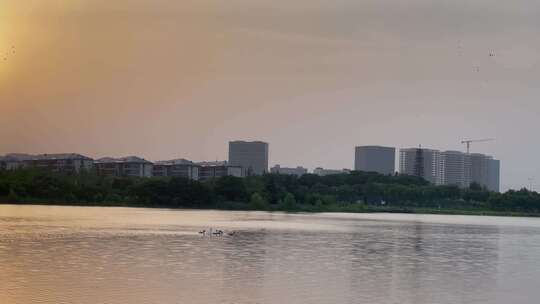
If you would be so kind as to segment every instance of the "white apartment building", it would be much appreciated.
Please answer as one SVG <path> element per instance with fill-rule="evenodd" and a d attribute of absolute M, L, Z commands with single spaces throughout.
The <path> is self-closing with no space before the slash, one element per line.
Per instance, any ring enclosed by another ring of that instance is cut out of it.
<path fill-rule="evenodd" d="M 494 157 L 477 153 L 469 154 L 458 151 L 442 151 L 430 149 L 416 148 L 408 148 L 406 149 L 400 149 L 400 173 L 410 175 L 422 177 L 431 183 L 437 185 L 454 185 L 460 187 L 467 187 L 474 182 L 492 191 L 500 191 L 500 161 L 492 158 Z"/>
<path fill-rule="evenodd" d="M 199 162 L 195 164 L 199 166 L 199 180 L 204 181 L 208 180 L 222 177 L 226 176 L 245 177 L 243 167 L 239 166 L 234 166 L 230 165 L 227 161 L 216 161 L 214 162 Z"/>
<path fill-rule="evenodd" d="M 469 186 L 472 182 L 471 177 L 471 166 L 470 155 L 462 152 L 456 151 L 445 151 L 441 152 L 440 163 L 442 181 L 441 184 L 444 185 L 452 185 L 464 188 Z"/>
<path fill-rule="evenodd" d="M 174 160 L 159 161 L 155 162 L 153 166 L 153 176 L 164 177 L 182 177 L 194 180 L 199 180 L 199 176 L 200 166 L 195 164 L 191 161 L 184 159 L 172 159 Z"/>
<path fill-rule="evenodd" d="M 0 169 L 12 170 L 26 168 L 30 168 L 60 173 L 71 174 L 77 174 L 86 171 L 90 171 L 93 166 L 93 159 L 80 154 L 74 153 L 44 154 L 35 155 L 25 154 L 20 154 L 12 153 L 0 158 Z"/>
<path fill-rule="evenodd" d="M 129 157 L 115 158 L 107 157 L 96 160 L 94 164 L 97 174 L 101 176 L 128 177 L 152 177 L 153 164 L 150 162 L 142 158 L 134 156 L 127 156 Z"/>
<path fill-rule="evenodd" d="M 350 170 L 346 169 L 325 169 L 320 167 L 313 169 L 313 174 L 321 176 L 333 175 L 340 174 L 346 174 L 350 173 Z"/>
<path fill-rule="evenodd" d="M 281 167 L 280 165 L 276 165 L 270 169 L 271 173 L 287 175 L 294 175 L 299 177 L 303 175 L 308 173 L 308 169 L 305 168 L 300 166 L 293 168 Z"/>
<path fill-rule="evenodd" d="M 400 149 L 399 168 L 399 173 L 421 177 L 433 184 L 439 185 L 442 184 L 441 171 L 441 152 L 437 150 L 418 148 L 409 148 L 405 149 Z"/>

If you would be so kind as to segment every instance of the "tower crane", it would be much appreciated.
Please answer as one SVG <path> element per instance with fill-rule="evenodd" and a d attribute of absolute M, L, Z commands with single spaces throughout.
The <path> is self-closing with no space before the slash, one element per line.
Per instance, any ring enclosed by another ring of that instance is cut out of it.
<path fill-rule="evenodd" d="M 462 144 L 466 144 L 467 152 L 468 155 L 470 151 L 470 144 L 474 142 L 484 142 L 496 140 L 493 138 L 485 138 L 485 139 L 463 140 L 461 142 Z"/>

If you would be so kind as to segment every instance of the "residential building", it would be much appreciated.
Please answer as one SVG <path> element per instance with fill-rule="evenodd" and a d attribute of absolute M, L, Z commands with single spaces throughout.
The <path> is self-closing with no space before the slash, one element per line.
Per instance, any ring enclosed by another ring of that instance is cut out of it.
<path fill-rule="evenodd" d="M 301 176 L 308 173 L 308 169 L 305 168 L 300 166 L 293 168 L 281 167 L 280 165 L 276 165 L 270 169 L 271 173 L 287 175 L 290 175 Z"/>
<path fill-rule="evenodd" d="M 489 172 L 489 160 L 493 158 L 484 154 L 476 153 L 472 153 L 468 155 L 471 166 L 470 171 L 471 182 L 478 183 L 479 185 L 487 187 L 488 183 Z"/>
<path fill-rule="evenodd" d="M 355 170 L 360 171 L 371 172 L 375 172 L 386 175 L 390 175 L 395 173 L 395 148 L 391 147 L 375 146 L 359 146 L 355 148 Z"/>
<path fill-rule="evenodd" d="M 313 174 L 321 176 L 333 175 L 340 174 L 346 174 L 350 173 L 350 170 L 346 169 L 326 169 L 319 167 L 314 169 Z"/>
<path fill-rule="evenodd" d="M 499 192 L 500 192 L 500 161 L 495 159 L 489 159 L 488 162 L 488 169 L 487 188 L 492 191 Z"/>
<path fill-rule="evenodd" d="M 5 156 L 0 156 L 0 170 L 7 170 L 7 160 Z"/>
<path fill-rule="evenodd" d="M 261 175 L 268 172 L 269 151 L 269 147 L 268 143 L 257 141 L 252 142 L 240 141 L 229 142 L 229 164 L 232 166 L 239 166 L 243 168 L 243 175 Z"/>
<path fill-rule="evenodd" d="M 82 172 L 91 170 L 93 165 L 93 159 L 80 154 L 73 153 L 51 154 L 29 155 L 31 154 L 17 154 L 8 154 L 0 160 L 0 168 L 11 170 L 23 168 L 33 168 L 53 172 L 69 174 L 77 174 Z"/>
<path fill-rule="evenodd" d="M 13 170 L 21 168 L 24 166 L 23 160 L 32 158 L 32 155 L 24 154 L 8 154 L 8 155 L 0 157 L 0 170 Z"/>
<path fill-rule="evenodd" d="M 107 157 L 96 160 L 94 164 L 97 174 L 101 176 L 128 177 L 148 177 L 152 176 L 153 164 L 150 162 L 142 158 L 134 156 L 127 156 L 129 157 L 115 158 Z"/>
<path fill-rule="evenodd" d="M 4 156 L 1 161 L 4 164 L 2 165 L 4 169 L 9 170 L 13 170 L 17 169 L 24 168 L 25 165 L 23 161 L 28 160 L 29 160 L 35 157 L 34 155 L 18 153 L 11 153 Z"/>
<path fill-rule="evenodd" d="M 486 155 L 478 153 L 470 153 L 469 155 L 471 166 L 475 166 L 474 170 L 471 170 L 471 179 L 477 181 L 486 178 L 487 174 L 487 159 Z"/>
<path fill-rule="evenodd" d="M 442 184 L 440 161 L 440 151 L 431 149 L 417 148 L 409 148 L 405 149 L 400 149 L 399 167 L 399 172 L 402 174 L 421 177 L 434 184 Z"/>
<path fill-rule="evenodd" d="M 460 187 L 469 187 L 473 181 L 484 187 L 492 191 L 499 191 L 500 187 L 500 161 L 493 159 L 493 157 L 477 153 L 469 154 L 458 151 L 443 151 L 428 149 L 416 148 L 400 149 L 400 173 L 410 175 L 421 177 L 434 184 L 439 185 L 454 185 Z"/>
<path fill-rule="evenodd" d="M 174 160 L 162 161 L 158 161 L 154 163 L 153 168 L 153 176 L 172 177 L 183 177 L 195 180 L 199 180 L 199 174 L 200 166 L 195 164 L 191 161 L 184 159 L 176 159 Z"/>
<path fill-rule="evenodd" d="M 452 185 L 464 188 L 469 186 L 471 183 L 471 160 L 470 155 L 459 151 L 445 151 L 441 153 L 442 185 Z"/>
<path fill-rule="evenodd" d="M 218 161 L 214 162 L 200 162 L 196 165 L 200 166 L 199 171 L 199 180 L 203 181 L 221 177 L 228 176 L 243 177 L 243 168 L 240 166 L 233 166 L 229 164 L 225 161 Z"/>
<path fill-rule="evenodd" d="M 473 153 L 468 155 L 470 155 L 471 171 L 471 182 L 477 183 L 481 186 L 486 188 L 489 190 L 498 192 L 500 189 L 500 161 L 495 159 L 491 156 L 486 155 L 477 153 Z"/>

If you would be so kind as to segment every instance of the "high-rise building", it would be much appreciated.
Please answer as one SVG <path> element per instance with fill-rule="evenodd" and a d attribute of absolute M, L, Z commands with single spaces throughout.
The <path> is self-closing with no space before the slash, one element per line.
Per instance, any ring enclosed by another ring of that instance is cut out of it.
<path fill-rule="evenodd" d="M 471 167 L 470 173 L 471 181 L 479 184 L 480 185 L 487 185 L 488 181 L 488 175 L 489 157 L 483 154 L 477 153 L 471 153 L 469 155 Z"/>
<path fill-rule="evenodd" d="M 487 155 L 475 153 L 469 154 L 458 151 L 441 151 L 429 149 L 416 148 L 400 149 L 400 173 L 410 175 L 421 177 L 434 184 L 439 185 L 454 185 L 460 187 L 469 187 L 472 182 L 478 183 L 481 186 L 493 191 L 499 191 L 500 177 L 500 162 Z"/>
<path fill-rule="evenodd" d="M 499 192 L 500 190 L 500 161 L 495 159 L 489 159 L 488 162 L 488 173 L 487 184 L 487 188 L 492 191 Z"/>
<path fill-rule="evenodd" d="M 473 154 L 469 154 L 470 158 L 471 166 L 471 181 L 479 184 L 480 186 L 485 187 L 489 190 L 498 192 L 500 189 L 500 161 L 495 159 L 491 156 L 484 155 L 484 154 L 475 153 Z"/>
<path fill-rule="evenodd" d="M 405 149 L 400 149 L 399 168 L 399 173 L 421 177 L 434 184 L 441 184 L 442 182 L 440 178 L 440 151 L 431 149 L 417 148 L 409 148 Z"/>
<path fill-rule="evenodd" d="M 395 148 L 391 147 L 375 146 L 359 146 L 355 148 L 355 164 L 354 168 L 358 171 L 375 172 L 386 175 L 394 174 L 395 170 Z"/>
<path fill-rule="evenodd" d="M 459 151 L 445 151 L 441 153 L 442 182 L 443 185 L 452 185 L 460 187 L 469 187 L 471 180 L 471 166 L 470 155 Z"/>
<path fill-rule="evenodd" d="M 243 175 L 261 175 L 268 172 L 269 148 L 268 143 L 257 141 L 252 142 L 240 141 L 229 142 L 229 165 L 234 166 L 241 166 L 244 171 Z"/>

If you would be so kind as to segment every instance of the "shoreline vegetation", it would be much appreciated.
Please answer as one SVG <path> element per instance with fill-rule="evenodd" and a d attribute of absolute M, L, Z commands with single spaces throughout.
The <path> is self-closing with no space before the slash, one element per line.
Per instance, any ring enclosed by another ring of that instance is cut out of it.
<path fill-rule="evenodd" d="M 104 206 L 184 209 L 248 210 L 293 212 L 398 213 L 476 215 L 540 217 L 540 194 L 526 189 L 508 191 L 504 193 L 491 192 L 474 183 L 466 189 L 450 186 L 435 186 L 420 178 L 403 175 L 386 176 L 375 173 L 354 171 L 348 174 L 321 176 L 307 174 L 300 177 L 287 175 L 271 174 L 241 178 L 229 176 L 201 182 L 178 177 L 126 178 L 98 176 L 91 171 L 77 175 L 66 175 L 31 169 L 25 170 L 0 171 L 0 204 L 22 204 L 80 206 Z"/>

